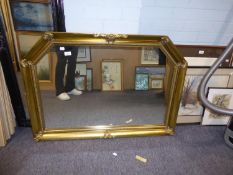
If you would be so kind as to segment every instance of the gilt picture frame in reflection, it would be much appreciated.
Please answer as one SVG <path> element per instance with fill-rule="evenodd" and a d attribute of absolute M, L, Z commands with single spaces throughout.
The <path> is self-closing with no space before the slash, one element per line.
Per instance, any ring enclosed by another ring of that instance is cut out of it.
<path fill-rule="evenodd" d="M 102 91 L 119 91 L 123 90 L 123 70 L 122 61 L 120 60 L 103 60 L 101 63 L 101 73 L 102 87 Z"/>

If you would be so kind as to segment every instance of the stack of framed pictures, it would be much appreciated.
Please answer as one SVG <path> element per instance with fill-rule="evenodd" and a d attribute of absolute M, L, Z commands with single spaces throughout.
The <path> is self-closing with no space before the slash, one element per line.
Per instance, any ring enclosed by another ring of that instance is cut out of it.
<path fill-rule="evenodd" d="M 161 66 L 152 67 L 146 66 L 139 66 L 135 68 L 135 90 L 141 90 L 158 89 L 163 89 L 163 84 L 165 72 L 165 67 Z"/>
<path fill-rule="evenodd" d="M 192 67 L 187 69 L 186 75 L 180 106 L 178 114 L 177 123 L 199 123 L 202 121 L 202 117 L 206 110 L 202 105 L 198 98 L 197 91 L 198 91 L 198 87 L 204 75 L 207 71 L 208 69 L 205 64 L 203 64 L 203 68 L 201 67 Z M 214 75 L 213 74 L 207 85 L 206 93 L 207 95 L 208 89 L 209 88 L 224 88 L 228 87 L 229 88 L 233 87 L 233 69 L 229 68 L 221 68 L 216 71 Z"/>
<path fill-rule="evenodd" d="M 75 85 L 76 89 L 83 91 L 92 91 L 93 89 L 93 69 L 91 68 L 87 68 L 87 62 L 91 62 L 91 51 L 90 47 L 86 46 L 81 46 L 77 47 L 78 51 L 77 54 L 75 76 Z"/>
<path fill-rule="evenodd" d="M 153 47 L 143 47 L 141 51 L 141 59 L 140 61 L 142 66 L 137 66 L 135 69 L 135 90 L 143 90 L 158 89 L 162 90 L 164 85 L 164 83 L 165 67 L 161 65 L 165 65 L 166 59 L 166 57 L 159 48 Z"/>
<path fill-rule="evenodd" d="M 159 49 L 161 48 L 153 47 L 143 47 L 141 53 L 141 64 L 144 65 L 165 65 L 166 63 L 166 57 L 164 53 Z"/>

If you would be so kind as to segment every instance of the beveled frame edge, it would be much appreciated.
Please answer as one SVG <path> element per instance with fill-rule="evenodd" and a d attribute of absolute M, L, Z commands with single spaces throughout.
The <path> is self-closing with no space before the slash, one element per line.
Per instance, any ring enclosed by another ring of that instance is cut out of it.
<path fill-rule="evenodd" d="M 23 81 L 25 90 L 25 93 L 27 101 L 28 109 L 30 116 L 33 134 L 33 137 L 36 138 L 38 134 L 42 133 L 44 131 L 44 127 L 43 114 L 41 106 L 41 98 L 39 89 L 37 81 L 36 71 L 36 67 L 30 61 L 26 61 L 25 59 L 21 61 L 21 69 L 23 77 Z"/>
<path fill-rule="evenodd" d="M 49 53 L 48 52 L 49 70 L 49 80 L 39 80 L 40 88 L 43 90 L 49 90 L 54 88 L 55 81 L 54 76 L 52 71 L 54 67 L 53 54 Z M 19 51 L 19 59 L 22 60 L 24 59 L 25 55 L 22 55 L 20 42 L 19 38 L 19 34 L 20 35 L 35 36 L 42 37 L 44 33 L 45 32 L 35 31 L 18 31 L 14 32 L 16 33 L 16 39 Z"/>
<path fill-rule="evenodd" d="M 22 59 L 23 61 L 24 57 L 21 52 L 20 40 L 19 37 L 20 35 L 35 36 L 42 37 L 44 33 L 45 32 L 41 32 L 35 31 L 36 32 L 21 31 L 17 31 L 15 32 L 16 34 L 16 38 L 19 50 L 19 56 L 21 61 Z M 52 71 L 53 70 L 52 55 L 51 53 L 48 53 L 49 65 L 49 80 L 39 80 L 40 84 L 42 87 L 42 88 L 46 87 L 53 86 L 54 83 Z"/>
<path fill-rule="evenodd" d="M 131 136 L 145 136 L 164 135 L 174 135 L 174 130 L 173 130 L 169 128 L 148 128 L 150 129 L 144 128 L 139 129 L 132 130 L 132 129 L 121 130 L 117 129 L 113 130 L 105 130 L 107 129 L 101 130 L 95 130 L 97 129 L 90 131 L 80 131 L 76 130 L 72 131 L 62 131 L 59 132 L 55 130 L 50 130 L 50 132 L 45 131 L 38 134 L 34 137 L 34 140 L 37 141 L 59 140 L 81 139 L 84 139 L 109 138 L 128 137 Z"/>
<path fill-rule="evenodd" d="M 21 61 L 22 68 L 27 100 L 31 117 L 33 136 L 36 141 L 49 140 L 81 139 L 104 138 L 109 138 L 133 136 L 167 135 L 173 135 L 175 131 L 176 122 L 184 80 L 185 74 L 187 67 L 187 63 L 175 47 L 167 36 L 131 35 L 128 39 L 124 38 L 120 39 L 114 39 L 114 41 L 109 42 L 109 40 L 102 38 L 93 38 L 93 34 L 83 34 L 61 33 L 56 32 L 52 33 L 46 33 L 29 52 L 25 59 Z M 155 45 L 159 45 L 161 49 L 166 50 L 165 55 L 170 57 L 174 65 L 173 81 L 171 86 L 172 88 L 166 113 L 166 120 L 164 125 L 150 125 L 126 126 L 110 126 L 99 129 L 99 126 L 79 128 L 71 130 L 70 128 L 58 129 L 45 129 L 45 125 L 43 115 L 42 103 L 36 76 L 35 75 L 35 65 L 46 52 L 49 47 L 53 44 L 86 45 L 110 45 L 114 43 L 117 46 L 136 46 Z"/>

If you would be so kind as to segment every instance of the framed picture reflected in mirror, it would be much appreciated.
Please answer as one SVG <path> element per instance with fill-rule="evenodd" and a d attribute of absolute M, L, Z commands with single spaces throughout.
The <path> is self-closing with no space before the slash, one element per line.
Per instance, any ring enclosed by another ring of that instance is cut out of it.
<path fill-rule="evenodd" d="M 102 76 L 102 91 L 121 91 L 123 88 L 123 70 L 122 61 L 118 60 L 103 60 L 101 64 Z"/>
<path fill-rule="evenodd" d="M 80 46 L 76 48 L 78 49 L 77 57 L 77 62 L 90 62 L 91 60 L 91 48 L 88 46 Z"/>
<path fill-rule="evenodd" d="M 146 64 L 150 65 L 153 64 L 158 65 L 159 63 L 159 48 L 151 47 L 144 47 L 142 48 L 141 59 L 141 64 Z"/>

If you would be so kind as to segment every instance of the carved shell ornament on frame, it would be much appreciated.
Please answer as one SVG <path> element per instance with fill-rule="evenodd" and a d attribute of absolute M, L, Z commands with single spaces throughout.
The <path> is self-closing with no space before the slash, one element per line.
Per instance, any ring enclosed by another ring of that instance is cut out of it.
<path fill-rule="evenodd" d="M 122 38 L 126 38 L 129 36 L 125 34 L 104 34 L 98 33 L 93 35 L 95 36 L 94 37 L 98 38 L 98 37 L 100 38 L 104 38 L 109 44 L 113 43 L 116 39 Z"/>
<path fill-rule="evenodd" d="M 46 33 L 43 35 L 43 39 L 46 40 L 50 41 L 51 40 L 55 37 L 54 36 L 52 33 Z"/>

